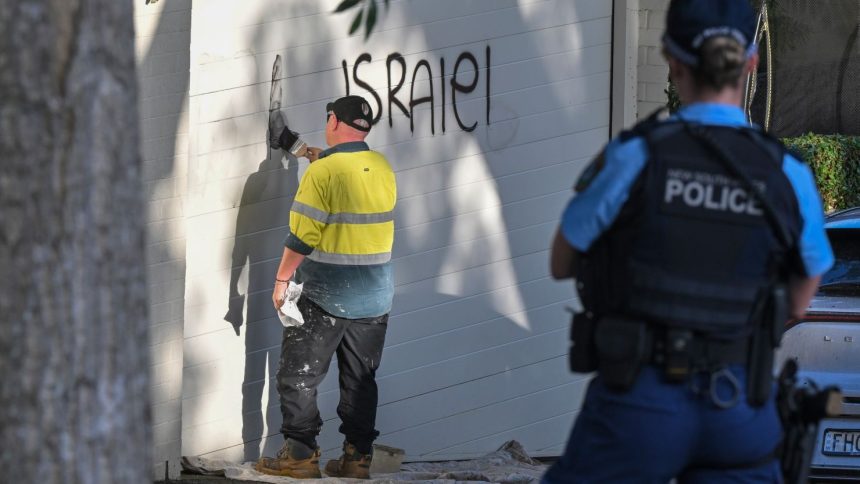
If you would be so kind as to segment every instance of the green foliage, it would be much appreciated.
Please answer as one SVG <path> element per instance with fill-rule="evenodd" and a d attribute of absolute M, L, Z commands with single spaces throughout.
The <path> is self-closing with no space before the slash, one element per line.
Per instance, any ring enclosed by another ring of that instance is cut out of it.
<path fill-rule="evenodd" d="M 362 10 L 361 9 L 355 17 L 350 28 L 349 33 L 351 35 L 355 33 L 361 25 L 361 24 L 363 17 L 364 11 Z"/>
<path fill-rule="evenodd" d="M 667 88 L 663 91 L 667 96 L 667 102 L 666 107 L 669 109 L 670 113 L 674 113 L 681 107 L 681 102 L 678 94 L 677 89 L 674 84 L 669 78 L 668 81 Z"/>
<path fill-rule="evenodd" d="M 789 138 L 782 140 L 789 148 L 800 154 L 813 170 L 815 177 L 826 211 L 860 206 L 860 136 L 828 135 L 807 134 L 796 138 Z"/>
<path fill-rule="evenodd" d="M 350 35 L 354 34 L 360 28 L 363 22 L 365 29 L 365 40 L 369 37 L 376 24 L 378 11 L 377 0 L 342 0 L 335 9 L 334 13 L 341 13 L 359 6 L 359 11 L 354 17 L 349 30 Z M 389 0 L 382 0 L 387 10 L 389 4 Z"/>

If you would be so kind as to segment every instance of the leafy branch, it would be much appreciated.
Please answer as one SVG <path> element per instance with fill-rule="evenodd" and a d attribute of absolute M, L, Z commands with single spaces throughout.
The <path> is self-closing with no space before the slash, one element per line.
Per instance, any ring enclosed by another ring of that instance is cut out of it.
<path fill-rule="evenodd" d="M 365 30 L 365 40 L 369 37 L 377 21 L 378 9 L 377 0 L 342 0 L 340 4 L 335 9 L 334 13 L 341 13 L 359 6 L 358 12 L 355 16 L 350 27 L 349 34 L 351 35 L 358 31 L 360 27 L 364 24 Z M 389 8 L 389 0 L 383 0 L 386 10 Z"/>
<path fill-rule="evenodd" d="M 668 80 L 666 89 L 664 89 L 664 92 L 667 96 L 667 102 L 666 107 L 668 108 L 670 113 L 675 113 L 681 106 L 681 101 L 676 87 L 672 81 L 670 76 Z"/>

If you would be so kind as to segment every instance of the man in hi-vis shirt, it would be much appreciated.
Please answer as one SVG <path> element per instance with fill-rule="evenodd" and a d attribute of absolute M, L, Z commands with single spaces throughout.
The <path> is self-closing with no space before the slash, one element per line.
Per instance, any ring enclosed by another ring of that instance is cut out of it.
<path fill-rule="evenodd" d="M 339 372 L 340 400 L 337 411 L 342 423 L 339 430 L 345 437 L 342 457 L 325 465 L 326 474 L 337 477 L 368 478 L 374 440 L 378 435 L 375 424 L 378 395 L 375 374 L 380 362 L 393 296 L 393 275 L 390 261 L 394 235 L 393 212 L 396 200 L 395 174 L 383 155 L 370 149 L 364 141 L 371 128 L 373 114 L 367 100 L 358 96 L 346 96 L 327 105 L 326 141 L 330 148 L 321 152 L 309 147 L 310 165 L 303 177 L 290 212 L 290 229 L 274 286 L 273 301 L 276 311 L 283 304 L 289 280 L 294 276 L 297 283 L 304 283 L 298 306 L 304 319 L 304 325 L 284 328 L 279 372 L 277 377 L 283 420 L 281 431 L 286 442 L 275 458 L 262 457 L 255 468 L 261 472 L 298 478 L 321 477 L 318 461 L 321 454 L 316 439 L 323 424 L 316 404 L 317 388 L 327 373 L 332 357 L 336 352 Z"/>

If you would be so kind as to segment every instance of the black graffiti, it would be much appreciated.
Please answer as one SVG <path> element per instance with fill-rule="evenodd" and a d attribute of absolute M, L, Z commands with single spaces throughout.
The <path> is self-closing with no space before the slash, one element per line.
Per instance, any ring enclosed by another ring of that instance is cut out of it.
<path fill-rule="evenodd" d="M 388 100 L 389 126 L 393 126 L 392 107 L 392 103 L 396 104 L 398 108 L 402 111 L 404 115 L 411 118 L 410 113 L 402 103 L 396 96 L 397 92 L 401 89 L 405 81 L 406 71 L 406 62 L 402 55 L 398 53 L 394 53 L 389 55 L 386 61 L 386 65 L 388 85 Z M 400 71 L 401 75 L 396 87 L 392 89 L 391 75 L 392 73 L 391 64 L 396 61 L 400 66 Z"/>
<path fill-rule="evenodd" d="M 378 122 L 382 115 L 382 101 L 377 93 L 373 90 L 371 86 L 358 77 L 358 67 L 363 62 L 371 62 L 372 59 L 370 54 L 364 54 L 360 55 L 353 67 L 353 78 L 358 86 L 370 92 L 376 101 L 379 107 L 372 121 L 373 125 Z"/>
<path fill-rule="evenodd" d="M 451 94 L 452 100 L 452 107 L 455 117 L 460 128 L 468 132 L 473 131 L 477 125 L 477 121 L 470 126 L 465 126 L 459 115 L 456 102 L 456 93 L 461 92 L 467 94 L 475 90 L 478 83 L 479 74 L 477 61 L 473 55 L 469 52 L 465 52 L 458 57 L 454 67 L 454 74 L 451 80 L 451 84 L 452 90 Z M 456 73 L 458 72 L 461 62 L 465 60 L 471 62 L 474 68 L 475 75 L 470 85 L 462 84 L 458 81 Z"/>
<path fill-rule="evenodd" d="M 418 61 L 412 70 L 411 84 L 408 102 L 402 98 L 405 93 L 401 93 L 407 78 L 408 69 L 406 59 L 398 51 L 386 56 L 387 90 L 386 95 L 387 101 L 388 125 L 393 128 L 395 108 L 410 121 L 410 131 L 414 133 L 415 108 L 423 104 L 429 104 L 431 135 L 436 133 L 436 111 L 433 70 L 430 62 L 425 59 Z M 446 92 L 451 91 L 451 107 L 458 126 L 467 133 L 475 130 L 479 122 L 475 120 L 470 124 L 462 119 L 458 106 L 458 94 L 465 95 L 474 92 L 478 87 L 483 71 L 485 90 L 486 125 L 490 125 L 491 94 L 491 47 L 486 45 L 483 70 L 476 55 L 468 51 L 462 52 L 456 59 L 450 80 L 446 83 L 445 58 L 439 58 L 439 94 L 441 98 L 441 132 L 446 133 Z M 368 92 L 375 100 L 377 108 L 373 120 L 374 125 L 382 119 L 385 105 L 381 96 L 373 87 L 359 77 L 359 68 L 362 64 L 372 62 L 372 56 L 368 53 L 363 53 L 354 61 L 351 79 L 346 59 L 341 62 L 346 90 L 346 95 L 350 95 L 350 80 L 358 87 Z M 419 73 L 427 76 L 429 89 L 427 93 L 419 93 L 420 97 L 416 97 L 415 86 Z M 461 71 L 462 65 L 472 65 L 473 77 L 466 82 Z"/>

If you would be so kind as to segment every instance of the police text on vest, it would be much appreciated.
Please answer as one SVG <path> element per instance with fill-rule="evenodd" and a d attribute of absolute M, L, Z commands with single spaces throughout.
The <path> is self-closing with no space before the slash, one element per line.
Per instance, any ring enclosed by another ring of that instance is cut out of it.
<path fill-rule="evenodd" d="M 737 180 L 724 175 L 676 168 L 667 170 L 664 193 L 664 203 L 669 204 L 682 204 L 687 207 L 755 216 L 762 216 L 762 211 L 760 205 L 754 197 L 750 197 L 747 191 L 741 187 Z"/>

